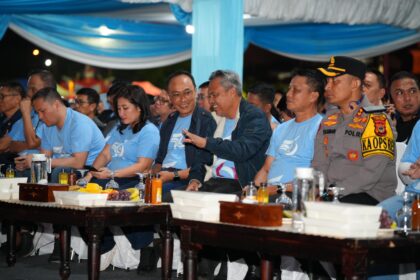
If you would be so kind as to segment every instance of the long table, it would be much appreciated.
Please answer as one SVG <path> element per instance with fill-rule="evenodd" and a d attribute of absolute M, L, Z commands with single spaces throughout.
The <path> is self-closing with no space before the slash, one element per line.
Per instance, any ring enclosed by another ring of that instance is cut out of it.
<path fill-rule="evenodd" d="M 326 261 L 341 265 L 341 270 L 336 273 L 341 274 L 347 279 L 366 279 L 368 264 L 389 262 L 398 263 L 413 262 L 419 264 L 420 260 L 420 235 L 404 237 L 388 234 L 369 239 L 339 238 L 293 232 L 291 226 L 284 226 L 276 228 L 267 228 L 244 226 L 214 222 L 203 222 L 178 219 L 174 219 L 173 224 L 179 226 L 181 231 L 181 247 L 184 253 L 184 279 L 197 279 L 197 253 L 205 246 L 209 246 L 253 252 L 259 252 L 262 257 L 261 264 L 261 279 L 273 279 L 273 261 L 276 256 L 290 256 L 304 259 Z"/>
<path fill-rule="evenodd" d="M 171 214 L 169 205 L 163 205 L 133 204 L 133 206 L 114 206 L 92 207 L 73 206 L 59 205 L 55 203 L 35 202 L 12 200 L 8 201 L 4 200 L 0 200 L 0 220 L 5 220 L 9 222 L 9 229 L 7 233 L 8 242 L 10 250 L 7 259 L 8 266 L 12 266 L 16 263 L 15 246 L 15 236 L 16 224 L 20 222 L 51 223 L 59 227 L 61 255 L 60 275 L 62 279 L 68 279 L 70 272 L 70 233 L 71 226 L 78 226 L 86 228 L 88 247 L 88 279 L 99 279 L 100 257 L 100 242 L 105 228 L 109 226 L 128 226 L 151 225 L 159 224 L 162 241 L 162 279 L 170 279 L 172 267 L 173 241 L 170 225 Z"/>

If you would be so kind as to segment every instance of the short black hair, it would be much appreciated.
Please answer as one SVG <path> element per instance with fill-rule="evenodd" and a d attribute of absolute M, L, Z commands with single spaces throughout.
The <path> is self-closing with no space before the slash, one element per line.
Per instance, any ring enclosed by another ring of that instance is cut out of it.
<path fill-rule="evenodd" d="M 47 87 L 45 88 L 43 88 L 38 91 L 32 96 L 31 101 L 33 102 L 38 99 L 42 99 L 41 98 L 45 101 L 51 102 L 56 100 L 60 101 L 64 106 L 65 104 L 61 96 L 56 89 L 57 88 Z"/>
<path fill-rule="evenodd" d="M 44 69 L 35 69 L 31 71 L 30 72 L 28 76 L 29 77 L 36 75 L 40 77 L 40 78 L 43 82 L 45 87 L 55 88 L 57 87 L 57 83 L 55 79 L 53 74 L 49 71 Z"/>
<path fill-rule="evenodd" d="M 199 89 L 204 88 L 208 88 L 209 86 L 209 81 L 205 81 L 207 82 L 203 82 L 203 83 L 199 85 Z"/>
<path fill-rule="evenodd" d="M 324 104 L 325 100 L 324 94 L 326 83 L 326 79 L 324 75 L 318 70 L 310 69 L 295 69 L 292 73 L 291 79 L 292 79 L 296 76 L 299 76 L 306 77 L 307 81 L 307 83 L 311 89 L 311 90 L 319 93 L 318 99 L 317 100 L 317 104 L 320 105 Z"/>
<path fill-rule="evenodd" d="M 414 80 L 418 88 L 420 88 L 420 85 L 419 80 L 417 77 L 417 76 L 410 72 L 406 71 L 401 71 L 396 73 L 391 77 L 390 82 L 390 87 L 394 81 L 399 80 L 406 78 L 408 78 Z"/>
<path fill-rule="evenodd" d="M 273 86 L 266 83 L 259 83 L 254 85 L 248 90 L 248 94 L 249 93 L 257 95 L 260 101 L 266 104 L 272 104 L 274 101 L 275 92 L 275 88 Z"/>
<path fill-rule="evenodd" d="M 169 84 L 172 79 L 179 76 L 184 75 L 189 77 L 195 89 L 196 87 L 196 85 L 195 80 L 191 73 L 187 71 L 183 70 L 177 70 L 169 75 L 166 81 L 166 89 L 168 89 Z"/>
<path fill-rule="evenodd" d="M 76 95 L 82 95 L 87 96 L 87 100 L 89 104 L 94 104 L 98 105 L 100 100 L 100 97 L 98 93 L 95 89 L 89 88 L 80 88 L 76 93 Z"/>
<path fill-rule="evenodd" d="M 366 72 L 366 73 L 370 73 L 374 74 L 377 78 L 379 85 L 380 88 L 382 88 L 386 89 L 387 85 L 385 76 L 379 71 L 377 69 L 373 68 L 368 68 Z"/>
<path fill-rule="evenodd" d="M 7 81 L 0 84 L 0 87 L 3 87 L 9 89 L 9 91 L 12 91 L 20 95 L 22 99 L 26 97 L 26 93 L 23 87 L 19 82 L 15 81 Z"/>
<path fill-rule="evenodd" d="M 107 97 L 111 97 L 116 95 L 119 90 L 120 87 L 122 87 L 130 85 L 130 82 L 123 80 L 114 80 L 112 84 L 108 90 L 107 93 Z"/>

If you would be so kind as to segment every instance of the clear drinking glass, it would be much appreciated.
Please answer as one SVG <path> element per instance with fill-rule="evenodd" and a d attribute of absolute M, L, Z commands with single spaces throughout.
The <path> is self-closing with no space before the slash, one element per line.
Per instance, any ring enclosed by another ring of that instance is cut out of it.
<path fill-rule="evenodd" d="M 343 187 L 339 187 L 335 186 L 333 187 L 329 187 L 328 190 L 332 192 L 334 197 L 332 203 L 340 203 L 339 199 L 340 191 L 343 191 L 344 189 Z"/>
<path fill-rule="evenodd" d="M 402 208 L 397 211 L 396 216 L 397 227 L 404 232 L 406 232 L 411 229 L 412 213 L 411 203 L 410 203 L 412 199 L 412 194 L 408 193 L 409 192 L 404 192 L 402 196 L 403 200 L 403 204 Z"/>
<path fill-rule="evenodd" d="M 87 183 L 88 183 L 86 179 L 84 178 L 86 173 L 89 170 L 85 169 L 77 169 L 78 172 L 80 172 L 81 176 L 76 182 L 76 186 L 77 185 L 81 187 L 86 187 Z"/>
<path fill-rule="evenodd" d="M 139 181 L 135 186 L 139 191 L 139 200 L 142 202 L 144 202 L 144 196 L 145 190 L 144 177 L 143 173 L 139 172 L 140 173 L 136 173 L 139 177 Z"/>
<path fill-rule="evenodd" d="M 1 171 L 2 167 L 3 166 L 6 164 L 0 164 L 0 178 L 4 178 L 5 176 L 5 174 Z"/>
<path fill-rule="evenodd" d="M 286 185 L 284 184 L 280 184 L 281 192 L 282 192 L 280 196 L 277 198 L 275 202 L 278 204 L 284 205 L 283 206 L 284 210 L 291 210 L 292 208 L 292 199 L 287 196 L 286 193 Z"/>
<path fill-rule="evenodd" d="M 119 189 L 119 185 L 114 179 L 114 171 L 111 171 L 111 180 L 105 185 L 105 189 Z"/>

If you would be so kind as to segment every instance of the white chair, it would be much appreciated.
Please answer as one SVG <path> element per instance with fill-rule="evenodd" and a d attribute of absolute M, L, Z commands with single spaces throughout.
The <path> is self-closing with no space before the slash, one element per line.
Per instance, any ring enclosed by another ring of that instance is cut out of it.
<path fill-rule="evenodd" d="M 396 142 L 396 149 L 397 153 L 396 162 L 396 169 L 397 179 L 398 183 L 395 191 L 397 195 L 399 195 L 404 191 L 405 187 L 405 185 L 401 180 L 398 174 L 398 168 L 399 164 L 407 146 L 404 142 Z"/>

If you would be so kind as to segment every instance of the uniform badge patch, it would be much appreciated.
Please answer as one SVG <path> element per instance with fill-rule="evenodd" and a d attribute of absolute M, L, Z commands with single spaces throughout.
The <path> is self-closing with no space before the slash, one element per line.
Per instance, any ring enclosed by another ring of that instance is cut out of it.
<path fill-rule="evenodd" d="M 349 150 L 347 153 L 347 157 L 350 161 L 354 161 L 358 160 L 359 156 L 359 153 L 357 151 L 353 150 Z"/>
<path fill-rule="evenodd" d="M 383 115 L 375 115 L 377 116 L 372 116 L 372 118 L 374 122 L 375 130 L 375 134 L 379 136 L 385 136 L 386 134 L 386 126 L 387 118 Z"/>
<path fill-rule="evenodd" d="M 388 157 L 393 161 L 395 153 L 395 149 L 394 136 L 390 124 L 384 114 L 372 115 L 372 113 L 369 117 L 368 122 L 365 129 L 362 134 L 361 141 L 361 149 L 363 158 L 375 155 L 383 155 Z"/>

